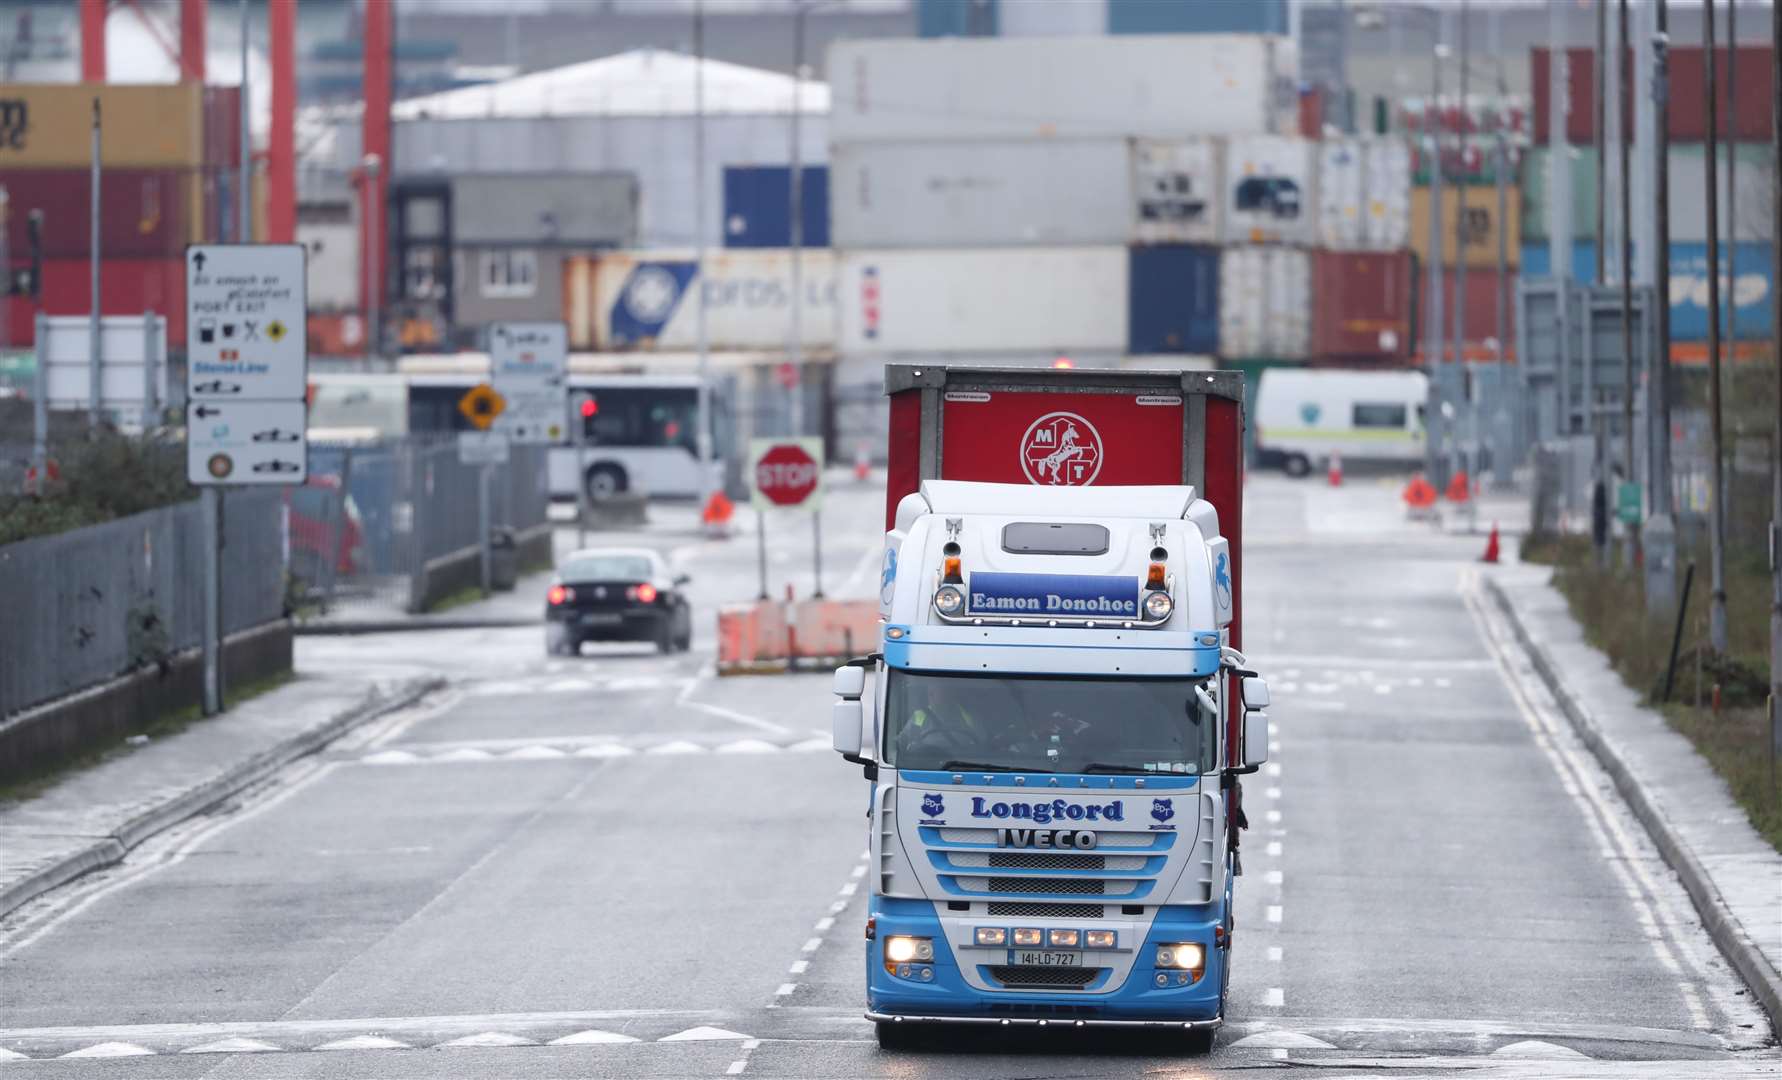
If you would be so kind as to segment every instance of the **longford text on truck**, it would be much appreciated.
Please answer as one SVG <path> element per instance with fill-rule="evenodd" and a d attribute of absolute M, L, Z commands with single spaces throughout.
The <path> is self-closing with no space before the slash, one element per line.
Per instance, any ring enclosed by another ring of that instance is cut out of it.
<path fill-rule="evenodd" d="M 1238 867 L 1239 775 L 1258 768 L 1268 753 L 1267 689 L 1238 651 L 1242 397 L 1239 377 L 1213 373 L 1011 371 L 894 365 L 886 370 L 891 404 L 890 517 L 881 596 L 882 650 L 835 673 L 834 745 L 871 778 L 867 1007 L 882 1046 L 906 1044 L 921 1028 L 947 1023 L 1141 1026 L 1179 1032 L 1190 1049 L 1206 1050 L 1223 1018 L 1233 938 L 1232 890 Z"/>

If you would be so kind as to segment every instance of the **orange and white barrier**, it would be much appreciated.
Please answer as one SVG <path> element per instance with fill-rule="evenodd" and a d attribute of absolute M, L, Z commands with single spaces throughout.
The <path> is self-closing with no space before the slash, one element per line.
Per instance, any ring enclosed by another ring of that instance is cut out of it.
<path fill-rule="evenodd" d="M 875 599 L 841 600 L 814 599 L 799 601 L 767 600 L 728 606 L 719 611 L 717 668 L 720 674 L 780 672 L 800 661 L 836 662 L 874 651 L 879 639 L 878 609 Z"/>

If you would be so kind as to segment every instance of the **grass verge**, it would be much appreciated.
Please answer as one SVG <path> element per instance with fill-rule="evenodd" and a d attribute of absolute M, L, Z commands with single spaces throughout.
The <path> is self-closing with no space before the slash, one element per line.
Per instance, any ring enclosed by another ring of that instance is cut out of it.
<path fill-rule="evenodd" d="M 1767 709 L 1770 576 L 1760 557 L 1727 558 L 1728 656 L 1716 657 L 1707 645 L 1708 592 L 1706 552 L 1696 553 L 1697 574 L 1684 617 L 1670 699 L 1663 699 L 1676 613 L 1656 620 L 1646 617 L 1643 578 L 1627 571 L 1598 569 L 1588 537 L 1566 537 L 1525 545 L 1523 559 L 1553 565 L 1555 586 L 1563 593 L 1591 644 L 1604 651 L 1619 674 L 1712 764 L 1761 835 L 1782 851 L 1782 784 L 1771 771 Z"/>
<path fill-rule="evenodd" d="M 149 719 L 117 741 L 47 765 L 38 773 L 0 783 L 0 809 L 21 802 L 40 794 L 71 773 L 98 765 L 137 750 L 128 740 L 140 736 L 152 741 L 173 737 L 203 719 L 201 705 L 194 703 Z M 288 671 L 254 681 L 225 687 L 226 703 L 233 707 L 284 686 L 295 679 L 295 673 Z"/>

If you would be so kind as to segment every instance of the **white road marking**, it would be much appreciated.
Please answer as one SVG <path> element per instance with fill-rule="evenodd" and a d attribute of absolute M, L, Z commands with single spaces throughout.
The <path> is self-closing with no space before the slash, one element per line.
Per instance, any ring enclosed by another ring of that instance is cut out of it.
<path fill-rule="evenodd" d="M 715 752 L 723 754 L 748 754 L 777 752 L 782 748 L 775 744 L 756 739 L 745 739 L 719 746 Z"/>
<path fill-rule="evenodd" d="M 595 1029 L 590 1029 L 551 1040 L 549 1045 L 578 1045 L 632 1043 L 639 1042 L 636 1037 Z"/>
<path fill-rule="evenodd" d="M 747 1059 L 740 1059 L 730 1063 L 726 1070 L 726 1075 L 739 1075 L 744 1072 L 747 1066 Z"/>
<path fill-rule="evenodd" d="M 833 749 L 832 741 L 827 738 L 812 738 L 791 745 L 785 748 L 790 751 L 802 752 L 811 751 L 825 751 Z"/>
<path fill-rule="evenodd" d="M 807 953 L 813 952 L 820 948 L 823 942 L 822 938 L 814 937 L 807 940 L 802 947 L 801 951 Z"/>
<path fill-rule="evenodd" d="M 1265 796 L 1270 799 L 1281 799 L 1282 789 L 1278 787 L 1270 787 L 1265 790 Z"/>
<path fill-rule="evenodd" d="M 1271 1029 L 1248 1035 L 1229 1044 L 1229 1048 L 1269 1049 L 1284 1052 L 1291 1049 L 1308 1049 L 1331 1050 L 1337 1049 L 1333 1044 L 1299 1032 Z"/>
<path fill-rule="evenodd" d="M 741 1047 L 745 1052 L 752 1051 L 760 1046 L 763 1040 L 756 1038 L 750 1038 L 744 1040 Z"/>
<path fill-rule="evenodd" d="M 533 1040 L 503 1032 L 489 1031 L 457 1038 L 438 1044 L 443 1047 L 464 1047 L 468 1048 L 487 1047 L 503 1047 L 536 1045 Z"/>
<path fill-rule="evenodd" d="M 837 900 L 831 904 L 829 909 L 832 914 L 838 914 L 846 909 L 847 905 L 847 900 Z"/>
<path fill-rule="evenodd" d="M 385 764 L 403 764 L 412 763 L 420 760 L 415 754 L 398 750 L 388 750 L 372 754 L 363 758 L 359 759 L 361 763 L 378 765 Z"/>
<path fill-rule="evenodd" d="M 548 746 L 528 746 L 510 752 L 503 757 L 504 760 L 514 761 L 529 760 L 543 760 L 562 759 L 568 756 L 564 751 Z"/>
<path fill-rule="evenodd" d="M 852 896 L 858 891 L 858 883 L 854 882 L 849 882 L 843 886 L 839 891 L 839 895 L 844 896 Z"/>
<path fill-rule="evenodd" d="M 1279 870 L 1271 870 L 1266 873 L 1266 883 L 1279 886 L 1283 883 L 1283 872 Z"/>
<path fill-rule="evenodd" d="M 314 1049 L 325 1051 L 350 1050 L 406 1049 L 410 1045 L 397 1040 L 377 1035 L 367 1034 L 337 1040 L 320 1045 Z"/>
<path fill-rule="evenodd" d="M 434 757 L 429 760 L 435 763 L 483 761 L 490 760 L 493 755 L 486 751 L 468 747 L 451 751 Z"/>
<path fill-rule="evenodd" d="M 1266 919 L 1268 922 L 1278 924 L 1282 922 L 1283 908 L 1281 905 L 1269 905 L 1266 909 Z"/>
<path fill-rule="evenodd" d="M 709 1026 L 699 1026 L 660 1038 L 657 1042 L 699 1041 L 748 1040 L 750 1036 L 720 1028 Z"/>
<path fill-rule="evenodd" d="M 229 1038 L 187 1048 L 179 1052 L 184 1054 L 280 1052 L 283 1048 L 264 1041 L 248 1038 Z"/>
<path fill-rule="evenodd" d="M 856 865 L 851 872 L 851 877 L 858 879 L 864 876 L 867 871 L 867 867 L 863 865 Z"/>
<path fill-rule="evenodd" d="M 645 753 L 655 755 L 696 754 L 705 752 L 705 748 L 695 743 L 684 740 L 676 740 L 650 747 Z"/>
<path fill-rule="evenodd" d="M 1282 818 L 1282 812 L 1278 810 L 1269 810 L 1265 812 L 1265 821 L 1269 824 L 1278 824 Z"/>
<path fill-rule="evenodd" d="M 585 747 L 575 752 L 575 756 L 586 758 L 606 758 L 633 755 L 636 751 L 631 747 L 615 743 L 603 743 Z"/>
<path fill-rule="evenodd" d="M 775 992 L 775 995 L 780 997 L 787 996 L 794 994 L 797 988 L 797 983 L 781 983 Z"/>
<path fill-rule="evenodd" d="M 1270 857 L 1279 857 L 1282 853 L 1283 845 L 1278 841 L 1271 841 L 1266 845 L 1265 854 Z"/>
<path fill-rule="evenodd" d="M 694 700 L 693 694 L 706 680 L 715 676 L 715 671 L 708 666 L 694 679 L 688 681 L 676 699 L 676 705 L 690 708 L 775 735 L 787 735 L 791 731 L 782 725 L 717 705 Z"/>
<path fill-rule="evenodd" d="M 1283 948 L 1279 946 L 1270 946 L 1267 950 L 1267 959 L 1271 962 L 1281 962 L 1283 958 Z"/>
<path fill-rule="evenodd" d="M 113 1058 L 137 1056 L 153 1056 L 155 1051 L 133 1044 L 120 1042 L 105 1042 L 59 1055 L 63 1058 Z"/>
<path fill-rule="evenodd" d="M 803 975 L 808 969 L 810 961 L 801 959 L 792 963 L 788 969 L 788 973 L 794 975 Z"/>
<path fill-rule="evenodd" d="M 1266 776 L 1277 777 L 1281 775 L 1281 766 L 1279 762 L 1270 761 L 1264 765 L 1264 773 Z M 1271 753 L 1278 752 L 1278 743 L 1271 743 Z"/>
<path fill-rule="evenodd" d="M 816 922 L 813 929 L 819 934 L 825 934 L 834 926 L 836 919 L 832 916 L 825 916 Z"/>
<path fill-rule="evenodd" d="M 3 1048 L 0 1048 L 0 1062 L 11 1060 L 30 1060 L 29 1056 Z"/>
<path fill-rule="evenodd" d="M 1284 990 L 1280 988 L 1267 988 L 1258 1003 L 1265 1007 L 1284 1007 Z"/>

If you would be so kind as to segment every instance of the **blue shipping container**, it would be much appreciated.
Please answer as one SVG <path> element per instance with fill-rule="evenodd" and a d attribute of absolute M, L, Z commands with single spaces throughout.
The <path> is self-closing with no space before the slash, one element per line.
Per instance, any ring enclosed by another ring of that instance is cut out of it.
<path fill-rule="evenodd" d="M 1220 253 L 1216 247 L 1192 245 L 1157 245 L 1129 248 L 1129 354 L 1215 354 L 1218 349 Z"/>
<path fill-rule="evenodd" d="M 925 38 L 952 36 L 994 36 L 997 32 L 998 0 L 917 0 L 916 11 L 918 36 Z"/>
<path fill-rule="evenodd" d="M 1106 0 L 1108 8 L 1108 32 L 1113 33 L 1233 33 L 1286 35 L 1289 31 L 1287 0 L 1127 0 Z"/>
<path fill-rule="evenodd" d="M 784 248 L 790 246 L 790 168 L 786 166 L 728 166 L 724 168 L 724 235 L 726 247 L 753 248 Z M 828 247 L 830 243 L 829 216 L 829 177 L 827 165 L 814 165 L 801 168 L 802 184 L 803 224 L 802 247 Z"/>
<path fill-rule="evenodd" d="M 1766 340 L 1770 337 L 1773 296 L 1770 244 L 1763 242 L 1739 242 L 1729 276 L 1723 270 L 1721 278 L 1721 304 L 1734 304 L 1737 337 L 1741 340 Z M 1707 337 L 1707 256 L 1705 242 L 1672 242 L 1670 260 L 1670 318 L 1672 342 L 1704 342 Z M 1575 240 L 1572 255 L 1572 275 L 1585 284 L 1595 280 L 1595 245 L 1593 240 Z M 1521 271 L 1526 277 L 1548 276 L 1552 264 L 1547 243 L 1523 245 Z M 1724 268 L 1727 252 L 1722 244 L 1721 260 Z"/>

